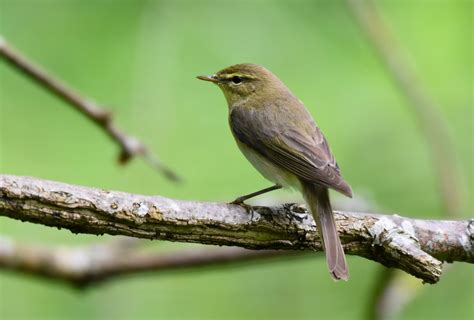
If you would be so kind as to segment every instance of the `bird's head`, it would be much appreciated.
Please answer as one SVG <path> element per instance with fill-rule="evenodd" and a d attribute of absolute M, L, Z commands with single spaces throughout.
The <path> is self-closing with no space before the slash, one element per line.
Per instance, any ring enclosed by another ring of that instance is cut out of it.
<path fill-rule="evenodd" d="M 272 97 L 277 93 L 281 93 L 282 91 L 287 92 L 288 90 L 285 86 L 277 77 L 264 67 L 254 64 L 237 64 L 223 69 L 212 75 L 208 76 L 197 76 L 198 79 L 214 83 L 220 87 L 224 94 L 230 107 L 243 102 L 249 99 L 261 100 L 265 97 Z"/>

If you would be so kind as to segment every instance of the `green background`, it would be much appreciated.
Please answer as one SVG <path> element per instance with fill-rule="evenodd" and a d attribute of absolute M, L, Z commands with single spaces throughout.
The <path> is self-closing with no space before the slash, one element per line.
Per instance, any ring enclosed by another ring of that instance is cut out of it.
<path fill-rule="evenodd" d="M 113 110 L 118 125 L 143 140 L 186 180 L 182 185 L 171 184 L 138 159 L 125 167 L 116 164 L 117 148 L 94 124 L 5 64 L 0 62 L 0 173 L 33 176 L 75 184 L 186 199 L 228 201 L 236 196 L 268 185 L 239 152 L 228 129 L 226 103 L 219 89 L 194 79 L 197 74 L 209 74 L 234 63 L 251 62 L 264 65 L 278 75 L 308 107 L 327 137 L 345 176 L 360 200 L 351 206 L 365 211 L 366 201 L 374 211 L 424 218 L 442 218 L 443 212 L 429 149 L 418 127 L 412 110 L 394 85 L 342 1 L 82 1 L 0 0 L 0 33 L 31 58 L 84 94 Z M 117 280 L 82 293 L 63 284 L 5 272 L 0 273 L 0 319 L 364 319 L 380 265 L 362 258 L 348 257 L 352 279 L 346 283 L 334 283 L 328 276 L 324 260 L 316 255 L 309 258 L 196 271 L 141 275 Z M 463 212 L 466 218 L 472 213 L 473 64 L 472 39 L 473 1 L 387 1 L 379 4 L 384 16 L 409 54 L 428 92 L 441 106 L 464 171 L 467 199 Z M 467 264 L 455 263 L 443 276 L 439 284 L 423 286 L 419 294 L 400 315 L 400 319 L 473 319 L 473 268 Z M 75 245 L 100 241 L 105 239 L 0 218 L 1 233 L 24 243 Z M 271 196 L 273 201 L 297 196 L 278 191 Z M 166 244 L 167 248 L 190 247 L 183 244 Z M 417 279 L 407 285 L 416 288 Z"/>

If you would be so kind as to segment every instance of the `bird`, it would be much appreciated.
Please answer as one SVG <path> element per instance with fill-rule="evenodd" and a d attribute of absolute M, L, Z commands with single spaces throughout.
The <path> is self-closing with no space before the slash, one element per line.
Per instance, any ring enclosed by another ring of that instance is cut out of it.
<path fill-rule="evenodd" d="M 275 185 L 237 198 L 231 203 L 240 204 L 252 197 L 281 188 L 295 189 L 301 193 L 316 224 L 323 246 L 330 275 L 335 280 L 348 280 L 349 273 L 344 251 L 339 238 L 329 196 L 329 189 L 333 189 L 346 196 L 352 198 L 352 188 L 342 177 L 340 169 L 325 137 L 302 101 L 298 99 L 278 77 L 264 67 L 256 64 L 244 63 L 230 66 L 211 75 L 197 76 L 198 79 L 214 83 L 222 90 L 228 105 L 228 122 L 234 138 L 240 150 L 252 165 L 268 180 Z"/>

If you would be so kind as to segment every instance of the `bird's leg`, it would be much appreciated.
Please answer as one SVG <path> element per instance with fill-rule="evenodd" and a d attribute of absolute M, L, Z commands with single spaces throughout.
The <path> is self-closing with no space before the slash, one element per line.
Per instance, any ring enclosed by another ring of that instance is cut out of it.
<path fill-rule="evenodd" d="M 234 201 L 230 202 L 232 204 L 243 205 L 245 201 L 256 196 L 266 193 L 279 189 L 283 188 L 282 187 L 281 185 L 276 184 L 276 185 L 248 194 L 241 196 L 235 199 Z"/>

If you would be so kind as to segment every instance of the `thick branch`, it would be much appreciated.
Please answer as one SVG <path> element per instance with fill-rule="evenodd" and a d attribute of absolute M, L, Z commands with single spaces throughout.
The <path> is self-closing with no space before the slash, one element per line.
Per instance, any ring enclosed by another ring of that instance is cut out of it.
<path fill-rule="evenodd" d="M 254 207 L 254 214 L 248 214 L 245 209 L 237 205 L 174 200 L 158 196 L 146 196 L 84 187 L 26 177 L 2 175 L 0 179 L 0 215 L 50 226 L 65 228 L 77 233 L 124 235 L 132 237 L 219 245 L 238 246 L 251 249 L 321 250 L 321 243 L 312 218 L 300 206 L 264 207 Z M 437 282 L 442 272 L 440 260 L 474 262 L 473 245 L 474 221 L 438 221 L 411 219 L 393 215 L 382 215 L 346 212 L 335 212 L 336 223 L 346 252 L 380 262 L 386 266 L 399 268 L 429 283 Z"/>
<path fill-rule="evenodd" d="M 80 95 L 65 84 L 47 73 L 10 46 L 0 35 L 0 58 L 2 58 L 12 66 L 24 74 L 51 93 L 60 98 L 92 121 L 99 127 L 114 141 L 120 146 L 121 152 L 119 158 L 120 163 L 126 163 L 132 158 L 138 156 L 143 158 L 150 166 L 164 174 L 168 178 L 175 181 L 179 180 L 178 176 L 168 168 L 140 141 L 134 137 L 130 136 L 125 133 L 115 125 L 112 119 L 112 114 L 108 111 L 101 108 L 95 102 Z"/>

